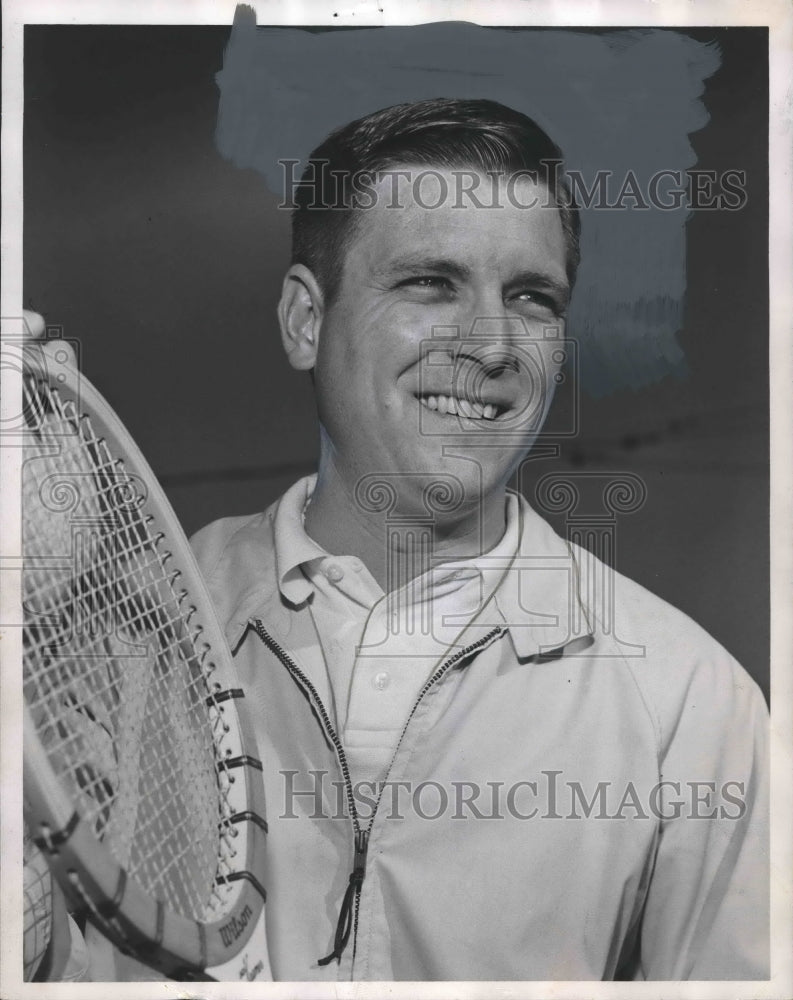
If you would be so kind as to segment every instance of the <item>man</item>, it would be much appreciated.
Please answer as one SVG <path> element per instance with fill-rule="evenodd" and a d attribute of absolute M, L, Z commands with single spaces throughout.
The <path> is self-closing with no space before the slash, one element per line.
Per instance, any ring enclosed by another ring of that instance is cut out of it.
<path fill-rule="evenodd" d="M 293 252 L 278 312 L 285 351 L 293 368 L 312 373 L 322 440 L 318 474 L 300 481 L 264 514 L 215 522 L 197 534 L 194 544 L 256 719 L 268 806 L 268 945 L 276 980 L 383 980 L 760 979 L 768 977 L 765 705 L 754 683 L 720 646 L 685 616 L 560 538 L 507 485 L 543 426 L 564 354 L 565 315 L 578 261 L 578 218 L 559 171 L 559 150 L 529 118 L 490 101 L 432 100 L 386 109 L 339 130 L 317 149 L 294 195 Z"/>
<path fill-rule="evenodd" d="M 271 820 L 269 842 L 269 942 L 276 979 L 439 979 L 764 978 L 768 975 L 764 702 L 752 681 L 716 643 L 686 617 L 623 578 L 614 577 L 615 613 L 610 619 L 582 583 L 595 560 L 564 542 L 506 485 L 542 427 L 558 372 L 565 314 L 578 259 L 578 217 L 558 173 L 559 150 L 523 115 L 491 102 L 436 100 L 386 109 L 341 129 L 316 150 L 295 196 L 293 261 L 284 281 L 279 317 L 285 350 L 293 367 L 312 372 L 322 439 L 318 475 L 299 482 L 263 515 L 217 522 L 199 533 L 194 543 L 257 717 Z"/>

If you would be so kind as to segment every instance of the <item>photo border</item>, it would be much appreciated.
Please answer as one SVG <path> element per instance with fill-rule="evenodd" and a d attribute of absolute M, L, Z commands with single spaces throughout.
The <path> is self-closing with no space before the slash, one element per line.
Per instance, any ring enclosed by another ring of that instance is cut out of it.
<path fill-rule="evenodd" d="M 615 0 L 607 5 L 573 0 L 560 5 L 553 0 L 465 3 L 452 0 L 401 0 L 394 7 L 386 0 L 339 4 L 307 0 L 297 3 L 251 2 L 260 25 L 356 27 L 404 25 L 443 20 L 466 20 L 482 25 L 645 27 L 769 26 L 769 186 L 771 459 L 771 564 L 772 818 L 771 853 L 772 979 L 764 982 L 673 982 L 615 983 L 569 982 L 381 983 L 377 982 L 241 983 L 233 985 L 234 997 L 366 998 L 371 997 L 473 997 L 578 998 L 699 997 L 720 1000 L 724 997 L 781 998 L 793 995 L 793 790 L 793 629 L 790 612 L 793 595 L 793 467 L 791 421 L 793 410 L 793 305 L 791 220 L 793 216 L 793 6 L 781 0 L 737 4 L 724 0 L 674 0 L 660 4 L 644 0 Z M 6 0 L 3 6 L 2 237 L 0 308 L 3 340 L 11 343 L 22 334 L 22 193 L 23 44 L 24 24 L 232 24 L 236 4 L 227 0 L 177 0 L 59 3 L 54 0 Z M 106 998 L 107 984 L 23 983 L 14 972 L 22 952 L 21 719 L 21 633 L 14 628 L 2 630 L 3 661 L 2 684 L 0 854 L 3 864 L 0 898 L 0 994 L 5 998 Z M 3 447 L 0 499 L 0 621 L 19 621 L 21 534 L 19 499 L 21 449 Z M 0 421 L 19 411 L 20 378 L 3 351 Z M 163 983 L 114 983 L 113 995 L 119 1000 L 164 996 Z M 229 997 L 229 984 L 204 983 L 171 991 L 180 996 Z"/>

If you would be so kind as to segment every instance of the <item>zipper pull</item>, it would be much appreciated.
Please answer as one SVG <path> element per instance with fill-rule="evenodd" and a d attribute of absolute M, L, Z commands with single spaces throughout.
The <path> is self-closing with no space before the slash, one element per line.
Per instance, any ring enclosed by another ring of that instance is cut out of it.
<path fill-rule="evenodd" d="M 317 961 L 320 966 L 325 966 L 335 959 L 339 962 L 348 942 L 352 928 L 353 907 L 354 901 L 360 893 L 365 874 L 366 860 L 368 845 L 368 831 L 359 829 L 355 835 L 355 843 L 354 864 L 343 899 L 335 932 L 333 952 Z"/>
<path fill-rule="evenodd" d="M 355 837 L 355 847 L 353 876 L 357 877 L 359 886 L 362 882 L 364 877 L 368 845 L 368 831 L 364 830 L 357 830 Z"/>

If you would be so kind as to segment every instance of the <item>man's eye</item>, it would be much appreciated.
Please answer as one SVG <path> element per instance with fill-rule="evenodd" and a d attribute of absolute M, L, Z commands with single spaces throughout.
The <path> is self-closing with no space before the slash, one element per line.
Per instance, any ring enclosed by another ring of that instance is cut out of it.
<path fill-rule="evenodd" d="M 408 278 L 399 283 L 401 287 L 407 287 L 433 289 L 447 289 L 451 287 L 449 280 L 445 277 L 429 275 L 421 275 Z"/>
<path fill-rule="evenodd" d="M 564 311 L 554 297 L 545 293 L 531 290 L 526 290 L 519 293 L 515 297 L 518 301 L 539 307 L 550 311 L 556 316 L 561 316 Z"/>

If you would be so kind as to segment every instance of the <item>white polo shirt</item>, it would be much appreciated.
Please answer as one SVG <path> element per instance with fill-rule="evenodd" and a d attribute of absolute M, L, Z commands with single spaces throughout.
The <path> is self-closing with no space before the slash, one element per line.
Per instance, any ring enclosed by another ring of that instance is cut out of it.
<path fill-rule="evenodd" d="M 328 672 L 337 726 L 355 782 L 374 782 L 383 777 L 413 705 L 424 683 L 449 653 L 466 624 L 486 604 L 496 590 L 519 543 L 520 524 L 517 497 L 507 496 L 505 531 L 497 546 L 477 558 L 439 563 L 387 595 L 358 557 L 328 553 L 306 533 L 302 518 L 317 479 L 310 477 L 295 484 L 283 497 L 273 524 L 280 593 L 295 606 L 308 602 L 319 641 L 300 648 L 301 659 L 310 667 Z"/>

